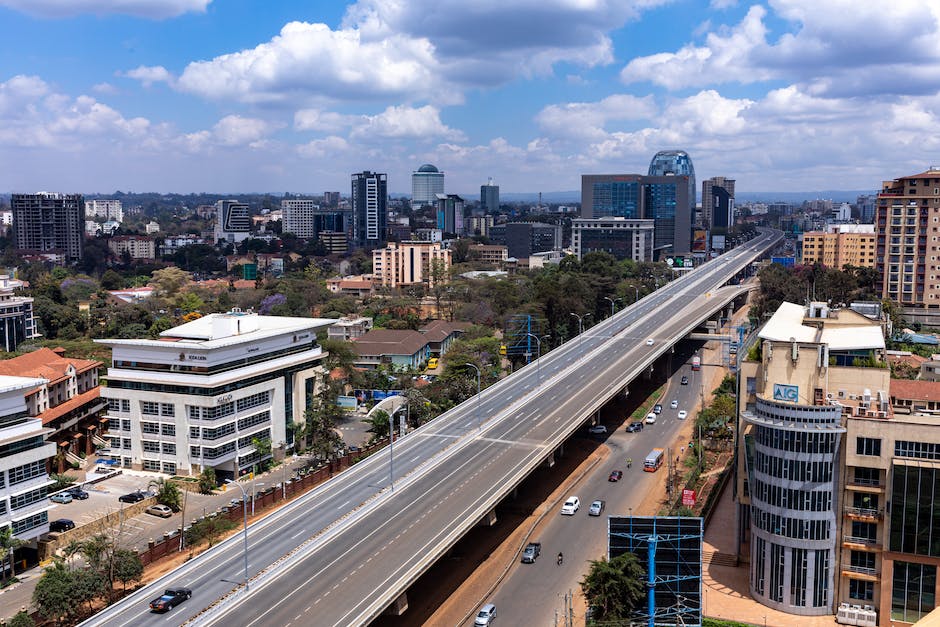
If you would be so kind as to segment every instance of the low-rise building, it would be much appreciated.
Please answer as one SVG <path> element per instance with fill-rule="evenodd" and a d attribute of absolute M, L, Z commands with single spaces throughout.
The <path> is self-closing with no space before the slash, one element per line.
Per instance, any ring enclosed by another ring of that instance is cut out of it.
<path fill-rule="evenodd" d="M 467 254 L 469 260 L 491 265 L 497 268 L 501 268 L 508 258 L 508 250 L 507 246 L 497 245 L 473 244 L 468 247 Z"/>
<path fill-rule="evenodd" d="M 427 337 L 418 331 L 404 330 L 375 329 L 355 339 L 352 343 L 352 347 L 358 356 L 353 365 L 360 368 L 373 369 L 381 366 L 395 370 L 411 370 L 418 369 L 431 355 Z"/>
<path fill-rule="evenodd" d="M 123 256 L 125 252 L 129 255 L 130 259 L 137 260 L 151 260 L 155 258 L 155 243 L 153 239 L 149 237 L 128 235 L 112 237 L 108 241 L 108 248 L 117 256 Z"/>
<path fill-rule="evenodd" d="M 205 244 L 209 242 L 205 237 L 193 234 L 181 234 L 177 235 L 167 236 L 163 241 L 159 248 L 159 252 L 161 256 L 172 256 L 182 247 L 199 244 Z"/>
<path fill-rule="evenodd" d="M 327 289 L 332 293 L 347 296 L 352 296 L 356 298 L 366 298 L 374 293 L 374 280 L 371 275 L 356 275 L 358 276 L 335 277 L 326 280 Z"/>
<path fill-rule="evenodd" d="M 266 316 L 234 310 L 228 313 L 209 315 L 161 333 L 159 339 L 118 339 L 96 340 L 112 348 L 112 366 L 108 371 L 108 385 L 101 393 L 107 399 L 111 456 L 123 467 L 175 474 L 193 475 L 210 466 L 221 480 L 244 474 L 272 454 L 255 444 L 266 441 L 274 451 L 293 447 L 294 425 L 303 423 L 304 413 L 318 389 L 325 354 L 316 340 L 316 332 L 335 322 L 331 319 Z"/>
<path fill-rule="evenodd" d="M 653 261 L 654 219 L 631 219 L 620 217 L 608 217 L 606 218 L 576 218 L 572 220 L 572 247 L 579 260 L 588 252 L 608 252 L 618 260 L 629 259 L 638 262 Z"/>
<path fill-rule="evenodd" d="M 18 345 L 23 341 L 40 337 L 33 311 L 33 298 L 16 295 L 15 290 L 24 286 L 22 282 L 11 278 L 7 275 L 0 275 L 0 347 L 7 352 L 15 351 Z"/>
<path fill-rule="evenodd" d="M 420 328 L 419 330 L 425 337 L 428 343 L 428 348 L 431 354 L 439 357 L 444 355 L 448 351 L 450 347 L 466 330 L 470 325 L 469 323 L 440 320 L 433 320 Z"/>
<path fill-rule="evenodd" d="M 360 337 L 373 329 L 373 319 L 369 317 L 360 317 L 341 317 L 328 327 L 327 334 L 328 338 L 332 340 L 349 341 Z"/>

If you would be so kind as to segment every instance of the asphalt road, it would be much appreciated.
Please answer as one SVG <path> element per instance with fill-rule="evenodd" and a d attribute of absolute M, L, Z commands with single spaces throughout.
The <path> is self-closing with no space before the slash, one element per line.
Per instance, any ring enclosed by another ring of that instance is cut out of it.
<path fill-rule="evenodd" d="M 242 592 L 218 605 L 225 611 L 201 618 L 201 624 L 240 625 L 365 625 L 468 529 L 483 517 L 528 471 L 535 467 L 591 415 L 585 411 L 604 402 L 674 341 L 716 300 L 712 294 L 743 250 L 739 250 L 671 283 L 621 313 L 592 327 L 584 334 L 487 389 L 479 401 L 475 397 L 403 438 L 390 451 L 374 455 L 249 529 L 249 578 L 277 561 L 279 565 L 251 582 L 249 596 Z M 166 577 L 98 615 L 85 624 L 128 625 L 179 624 L 231 590 L 244 573 L 241 537 L 234 537 Z M 193 588 L 194 598 L 164 617 L 148 613 L 145 603 L 168 584 Z"/>

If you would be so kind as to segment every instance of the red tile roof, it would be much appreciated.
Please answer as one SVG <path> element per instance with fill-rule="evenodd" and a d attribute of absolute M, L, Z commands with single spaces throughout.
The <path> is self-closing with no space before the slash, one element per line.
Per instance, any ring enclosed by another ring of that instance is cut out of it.
<path fill-rule="evenodd" d="M 940 401 L 940 382 L 916 380 L 890 379 L 890 397 L 898 399 L 909 400 L 932 401 Z"/>
<path fill-rule="evenodd" d="M 69 364 L 80 374 L 89 370 L 100 368 L 103 364 L 99 361 L 69 358 L 62 357 L 50 348 L 43 348 L 11 359 L 0 361 L 0 375 L 28 377 L 38 377 L 47 379 L 51 385 L 65 378 Z"/>
<path fill-rule="evenodd" d="M 56 406 L 50 408 L 38 416 L 41 419 L 44 426 L 71 411 L 78 408 L 87 403 L 92 402 L 100 398 L 100 387 L 95 387 L 80 394 L 79 394 Z"/>

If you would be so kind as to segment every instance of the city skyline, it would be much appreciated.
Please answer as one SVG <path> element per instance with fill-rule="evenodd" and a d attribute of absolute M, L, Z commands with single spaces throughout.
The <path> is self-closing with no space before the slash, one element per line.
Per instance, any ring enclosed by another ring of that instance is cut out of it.
<path fill-rule="evenodd" d="M 642 173 L 659 150 L 685 150 L 694 160 L 699 178 L 735 177 L 740 192 L 829 189 L 879 189 L 883 180 L 922 172 L 940 161 L 940 147 L 930 133 L 940 120 L 940 7 L 897 1 L 889 14 L 877 5 L 776 0 L 766 5 L 731 0 L 634 2 L 547 0 L 515 3 L 439 1 L 284 2 L 269 6 L 234 0 L 0 0 L 0 15 L 7 32 L 0 49 L 0 191 L 155 192 L 314 192 L 347 188 L 350 173 L 367 170 L 388 172 L 390 192 L 407 192 L 412 171 L 429 162 L 447 172 L 447 192 L 468 193 L 495 176 L 503 194 L 576 190 L 582 174 Z"/>

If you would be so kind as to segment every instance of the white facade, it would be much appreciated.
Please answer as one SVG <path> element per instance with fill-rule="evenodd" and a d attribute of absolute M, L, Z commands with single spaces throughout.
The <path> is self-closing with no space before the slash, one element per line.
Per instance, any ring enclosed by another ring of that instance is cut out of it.
<path fill-rule="evenodd" d="M 440 171 L 434 166 L 430 164 L 424 164 L 416 171 L 412 172 L 412 206 L 416 208 L 426 205 L 436 206 L 437 200 L 437 194 L 444 194 L 444 173 Z"/>
<path fill-rule="evenodd" d="M 333 319 L 275 317 L 235 311 L 224 314 L 212 314 L 164 332 L 159 340 L 97 340 L 112 347 L 112 365 L 108 372 L 108 387 L 102 389 L 102 397 L 107 399 L 112 458 L 129 468 L 187 475 L 197 474 L 205 467 L 213 467 L 218 478 L 231 478 L 249 471 L 253 465 L 266 459 L 255 450 L 252 440 L 268 440 L 273 448 L 293 444 L 292 424 L 301 422 L 310 397 L 317 392 L 316 379 L 324 354 L 316 340 L 315 330 L 332 325 Z"/>
<path fill-rule="evenodd" d="M 46 472 L 46 460 L 55 455 L 55 443 L 45 442 L 45 436 L 54 430 L 43 427 L 40 418 L 29 418 L 24 398 L 28 390 L 46 383 L 46 379 L 39 379 L 11 376 L 0 376 L 0 481 L 0 526 L 12 526 L 15 538 L 28 542 L 37 539 L 40 534 L 48 532 L 49 511 L 55 507 L 48 499 L 49 486 L 54 483 Z"/>
<path fill-rule="evenodd" d="M 282 199 L 281 204 L 283 219 L 283 232 L 290 232 L 301 238 L 311 238 L 316 235 L 315 228 L 314 214 L 319 209 L 319 205 L 311 199 Z"/>
<path fill-rule="evenodd" d="M 248 205 L 235 200 L 219 200 L 216 204 L 216 221 L 214 231 L 214 236 L 217 244 L 224 242 L 233 243 L 239 243 L 250 237 L 250 219 Z"/>
<path fill-rule="evenodd" d="M 15 295 L 15 290 L 24 286 L 23 282 L 0 274 L 0 348 L 8 352 L 15 351 L 19 343 L 28 339 L 32 339 L 42 336 L 38 331 L 33 308 L 33 298 Z"/>
<path fill-rule="evenodd" d="M 108 200 L 90 200 L 85 202 L 85 216 L 88 218 L 103 218 L 107 220 L 113 220 L 122 223 L 124 214 L 121 200 L 106 199 Z"/>

